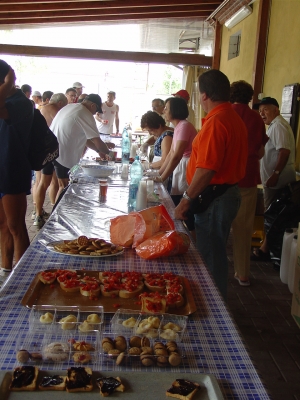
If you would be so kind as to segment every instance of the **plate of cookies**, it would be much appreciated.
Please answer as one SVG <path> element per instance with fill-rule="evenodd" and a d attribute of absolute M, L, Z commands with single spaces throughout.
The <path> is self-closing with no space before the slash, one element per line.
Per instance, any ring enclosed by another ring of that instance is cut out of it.
<path fill-rule="evenodd" d="M 124 247 L 115 245 L 103 239 L 99 238 L 89 238 L 83 235 L 75 239 L 68 239 L 57 241 L 50 242 L 46 245 L 47 249 L 56 253 L 70 256 L 81 257 L 109 257 L 121 255 L 124 251 Z"/>

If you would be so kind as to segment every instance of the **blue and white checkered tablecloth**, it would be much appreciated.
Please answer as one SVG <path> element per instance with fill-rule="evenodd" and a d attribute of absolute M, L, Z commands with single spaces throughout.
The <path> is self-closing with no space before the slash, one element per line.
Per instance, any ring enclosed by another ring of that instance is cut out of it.
<path fill-rule="evenodd" d="M 182 365 L 171 370 L 179 373 L 209 373 L 215 375 L 226 399 L 269 399 L 269 396 L 258 374 L 246 349 L 242 338 L 198 252 L 192 243 L 187 254 L 173 257 L 145 260 L 137 256 L 133 250 L 125 251 L 122 256 L 110 258 L 81 258 L 58 254 L 48 250 L 45 246 L 49 242 L 62 239 L 74 238 L 82 234 L 91 237 L 101 237 L 109 240 L 109 232 L 110 218 L 127 213 L 128 183 L 115 176 L 109 183 L 107 200 L 104 204 L 99 201 L 99 187 L 96 180 L 80 179 L 79 183 L 72 184 L 44 227 L 37 236 L 0 291 L 0 370 L 12 370 L 17 364 L 15 351 L 17 338 L 20 333 L 26 333 L 28 329 L 28 319 L 30 310 L 20 304 L 31 282 L 39 271 L 51 268 L 65 268 L 93 270 L 135 270 L 143 272 L 160 272 L 169 271 L 185 277 L 189 280 L 197 311 L 188 317 L 187 329 L 182 341 L 185 357 Z M 140 363 L 135 363 L 118 366 L 100 357 L 93 367 L 96 370 L 141 370 Z M 155 185 L 161 199 L 173 219 L 174 217 L 174 207 L 171 199 L 162 186 Z M 40 364 L 40 369 L 60 370 L 68 367 L 68 365 L 46 364 Z M 153 367 L 146 370 L 164 373 L 171 369 Z M 175 220 L 176 230 L 184 230 L 182 224 Z M 112 314 L 106 314 L 106 325 L 108 325 Z"/>

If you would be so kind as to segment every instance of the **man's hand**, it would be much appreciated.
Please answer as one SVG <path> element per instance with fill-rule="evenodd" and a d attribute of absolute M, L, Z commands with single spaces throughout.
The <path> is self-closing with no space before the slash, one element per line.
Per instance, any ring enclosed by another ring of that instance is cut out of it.
<path fill-rule="evenodd" d="M 186 199 L 181 199 L 180 203 L 178 205 L 175 209 L 175 219 L 182 220 L 186 220 L 187 218 L 186 214 L 188 211 L 190 207 L 190 201 Z"/>
<path fill-rule="evenodd" d="M 115 148 L 115 144 L 111 142 L 105 142 L 105 143 L 109 149 L 111 149 Z"/>
<path fill-rule="evenodd" d="M 273 173 L 266 182 L 266 187 L 271 188 L 276 186 L 278 182 L 279 176 L 278 174 Z"/>

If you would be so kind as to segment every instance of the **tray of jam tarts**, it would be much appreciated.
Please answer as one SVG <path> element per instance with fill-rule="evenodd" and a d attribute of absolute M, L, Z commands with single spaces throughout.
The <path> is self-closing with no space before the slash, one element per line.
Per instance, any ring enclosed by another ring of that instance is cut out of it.
<path fill-rule="evenodd" d="M 185 277 L 176 275 L 170 272 L 162 273 L 142 273 L 134 271 L 95 271 L 64 269 L 47 269 L 36 274 L 20 303 L 25 306 L 31 308 L 36 305 L 74 306 L 102 306 L 105 313 L 114 313 L 118 308 L 127 309 L 150 313 L 188 315 L 196 311 L 196 307 L 189 281 Z"/>
<path fill-rule="evenodd" d="M 163 399 L 167 397 L 185 400 L 224 400 L 218 381 L 213 375 L 209 374 L 173 372 L 164 372 L 154 371 L 150 373 L 146 371 L 96 371 L 91 367 L 70 367 L 53 370 L 46 370 L 28 365 L 16 367 L 13 371 L 0 371 L 0 399 L 14 400 L 62 400 L 68 397 L 77 397 L 82 395 L 72 395 L 72 392 L 84 392 L 84 400 L 106 397 L 116 398 L 124 400 L 144 400 Z M 19 378 L 24 375 L 24 380 Z"/>

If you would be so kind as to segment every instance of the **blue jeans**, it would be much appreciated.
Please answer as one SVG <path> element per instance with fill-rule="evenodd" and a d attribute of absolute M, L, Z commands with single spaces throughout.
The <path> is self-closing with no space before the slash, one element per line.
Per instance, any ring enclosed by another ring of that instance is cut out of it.
<path fill-rule="evenodd" d="M 232 221 L 234 220 L 240 206 L 240 192 L 238 186 L 236 185 L 227 190 L 224 194 L 213 201 L 205 212 L 196 214 L 195 215 L 196 246 L 213 276 L 216 284 L 225 300 L 227 295 L 228 264 L 227 260 L 226 245 L 230 231 Z"/>

